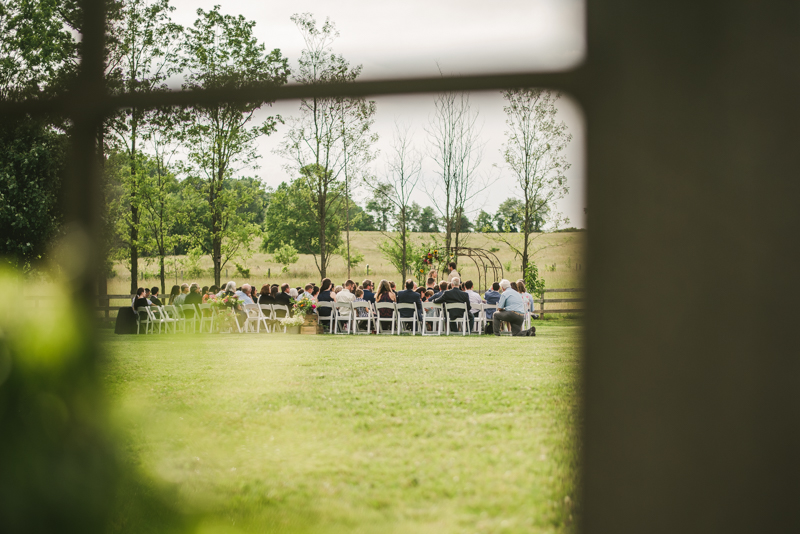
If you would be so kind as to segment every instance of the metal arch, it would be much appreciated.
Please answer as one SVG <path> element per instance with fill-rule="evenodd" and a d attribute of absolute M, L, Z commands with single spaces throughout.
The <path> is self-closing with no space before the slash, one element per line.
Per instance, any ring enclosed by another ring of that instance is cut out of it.
<path fill-rule="evenodd" d="M 502 279 L 504 273 L 502 265 L 500 261 L 494 253 L 481 248 L 457 247 L 452 247 L 452 257 L 466 257 L 471 259 L 475 265 L 478 271 L 478 289 L 483 290 L 488 289 L 488 272 L 491 267 L 494 282 Z"/>

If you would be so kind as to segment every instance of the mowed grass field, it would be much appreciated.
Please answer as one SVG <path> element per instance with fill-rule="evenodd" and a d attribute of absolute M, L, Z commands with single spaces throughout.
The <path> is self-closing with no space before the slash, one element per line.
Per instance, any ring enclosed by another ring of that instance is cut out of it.
<path fill-rule="evenodd" d="M 549 288 L 584 287 L 583 279 L 587 266 L 584 258 L 587 232 L 539 233 L 533 243 L 533 251 L 541 249 L 533 258 Z M 239 284 L 250 283 L 259 286 L 265 283 L 277 283 L 288 282 L 294 287 L 311 282 L 319 283 L 320 277 L 312 256 L 301 254 L 297 263 L 291 266 L 288 273 L 281 273 L 281 265 L 273 261 L 272 255 L 259 252 L 261 238 L 256 238 L 249 252 L 242 257 L 231 261 L 223 270 L 223 283 L 232 278 Z M 368 277 L 378 281 L 383 278 L 400 283 L 400 275 L 383 256 L 377 246 L 388 237 L 380 232 L 351 232 L 351 249 L 364 255 L 364 261 L 351 270 L 351 277 L 359 282 Z M 495 254 L 502 265 L 511 265 L 510 271 L 504 266 L 503 276 L 511 281 L 521 278 L 521 260 L 515 256 L 511 248 L 494 234 L 462 234 L 462 245 L 489 250 L 496 248 Z M 170 257 L 167 261 L 167 291 L 176 282 L 175 271 L 179 282 L 198 282 L 201 286 L 213 284 L 211 257 L 202 257 L 200 267 L 206 271 L 202 276 L 192 278 L 187 275 L 186 256 Z M 130 266 L 124 261 L 118 261 L 114 266 L 117 276 L 109 280 L 109 294 L 127 294 L 130 290 Z M 139 264 L 140 277 L 143 273 L 146 277 L 140 280 L 139 286 L 159 285 L 157 258 L 142 258 Z M 342 283 L 348 278 L 344 259 L 335 256 L 329 269 L 328 275 L 337 285 Z M 459 271 L 465 280 L 472 279 L 477 285 L 478 271 L 474 263 L 466 258 L 460 258 Z M 245 279 L 236 272 L 234 261 L 250 269 L 250 279 Z M 411 239 L 416 243 L 431 242 L 430 234 L 414 233 Z M 504 238 L 519 246 L 522 238 L 519 234 L 503 234 Z M 437 238 L 443 243 L 444 235 L 438 234 Z"/>
<path fill-rule="evenodd" d="M 175 505 L 195 520 L 198 532 L 446 533 L 475 532 L 570 532 L 575 529 L 578 468 L 580 323 L 570 320 L 539 322 L 537 338 L 458 337 L 440 338 L 261 335 L 196 335 L 104 336 L 103 381 L 107 387 L 113 420 L 125 446 L 124 461 L 170 495 Z M 113 522 L 117 532 L 164 532 L 157 518 L 126 502 L 124 492 Z"/>

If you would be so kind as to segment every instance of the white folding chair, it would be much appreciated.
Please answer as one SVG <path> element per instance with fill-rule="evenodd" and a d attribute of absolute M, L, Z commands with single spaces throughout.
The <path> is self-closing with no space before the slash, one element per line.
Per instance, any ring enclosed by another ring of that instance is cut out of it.
<path fill-rule="evenodd" d="M 353 323 L 353 310 L 351 302 L 335 302 L 335 310 L 336 318 L 334 322 L 334 334 L 350 334 Z M 342 323 L 344 323 L 344 332 L 339 332 L 342 328 Z"/>
<path fill-rule="evenodd" d="M 418 321 L 416 305 L 411 303 L 396 303 L 397 315 L 397 334 L 399 335 L 403 332 L 402 328 L 404 324 L 411 324 L 411 331 L 412 335 L 416 335 Z M 399 310 L 405 310 L 409 309 L 413 311 L 411 317 L 403 317 Z"/>
<path fill-rule="evenodd" d="M 264 324 L 265 328 L 268 333 L 274 331 L 274 325 L 270 326 L 274 321 L 273 311 L 270 304 L 259 304 L 260 311 L 262 318 L 262 323 Z"/>
<path fill-rule="evenodd" d="M 497 311 L 497 304 L 492 304 L 484 303 L 482 306 L 483 313 L 486 318 L 487 323 L 492 321 L 491 315 Z M 491 309 L 491 314 L 490 312 Z"/>
<path fill-rule="evenodd" d="M 162 326 L 165 322 L 161 316 L 161 311 L 156 305 L 151 305 L 146 308 L 147 313 L 150 321 L 153 325 L 158 324 L 158 333 L 161 334 L 162 332 Z M 151 334 L 153 331 L 151 328 Z"/>
<path fill-rule="evenodd" d="M 179 314 L 177 312 L 174 308 L 174 306 L 162 306 L 158 307 L 161 317 L 163 323 L 165 328 L 165 333 L 167 333 L 171 324 L 174 334 L 177 334 L 177 324 L 180 320 Z"/>
<path fill-rule="evenodd" d="M 423 336 L 428 335 L 436 335 L 438 336 L 442 334 L 443 314 L 443 308 L 441 304 L 435 304 L 431 302 L 424 302 L 422 305 L 424 314 L 421 333 Z M 431 326 L 430 330 L 427 329 L 429 322 Z"/>
<path fill-rule="evenodd" d="M 151 314 L 148 310 L 149 306 L 147 307 L 141 307 L 136 310 L 137 320 L 137 334 L 139 334 L 141 325 L 144 324 L 145 328 L 145 335 L 152 332 L 153 325 L 154 323 L 151 319 Z"/>
<path fill-rule="evenodd" d="M 376 312 L 376 330 L 377 334 L 385 334 L 383 327 L 383 322 L 389 322 L 391 326 L 388 335 L 393 335 L 394 333 L 397 315 L 397 311 L 394 303 L 386 302 L 378 302 L 375 304 Z M 382 317 L 379 311 L 383 309 L 388 309 L 392 310 L 391 317 Z"/>
<path fill-rule="evenodd" d="M 353 320 L 353 334 L 357 335 L 360 334 L 371 334 L 374 316 L 371 304 L 365 301 L 363 302 L 353 302 L 352 305 L 354 315 Z M 359 322 L 366 322 L 366 330 L 359 330 Z M 367 314 L 363 316 L 359 315 L 359 310 L 364 310 Z"/>
<path fill-rule="evenodd" d="M 466 303 L 447 303 L 445 306 L 445 316 L 444 320 L 446 321 L 446 335 L 451 335 L 451 322 L 457 324 L 455 326 L 462 325 L 462 335 L 467 336 L 469 333 L 469 318 Z M 451 318 L 450 315 L 453 310 L 465 310 L 461 318 Z"/>
<path fill-rule="evenodd" d="M 200 313 L 197 308 L 193 305 L 189 304 L 189 305 L 183 304 L 185 305 L 173 306 L 180 311 L 182 317 L 183 331 L 186 333 L 187 325 L 191 322 L 193 329 L 193 333 L 197 333 L 197 325 L 200 317 Z"/>
<path fill-rule="evenodd" d="M 326 302 L 318 302 L 316 308 L 316 312 L 318 316 L 318 323 L 321 325 L 326 322 L 328 323 L 329 333 L 334 333 L 336 313 L 335 310 L 334 302 L 324 301 Z M 323 315 L 319 312 L 323 309 L 330 309 L 330 315 Z"/>
<path fill-rule="evenodd" d="M 487 321 L 486 315 L 483 303 L 477 304 L 470 303 L 472 309 L 477 311 L 473 316 L 474 318 L 474 333 L 477 333 L 479 335 L 483 334 Z"/>
<path fill-rule="evenodd" d="M 272 304 L 273 313 L 273 317 L 276 322 L 283 318 L 289 317 L 290 313 L 288 307 L 285 305 Z M 283 333 L 287 332 L 286 326 L 281 326 L 279 322 L 276 323 L 276 327 L 283 327 Z"/>
<path fill-rule="evenodd" d="M 197 304 L 197 312 L 200 316 L 200 333 L 203 333 L 203 330 L 206 324 L 208 324 L 208 333 L 213 333 L 215 326 L 215 315 L 212 308 L 211 304 L 206 303 L 204 304 Z"/>
<path fill-rule="evenodd" d="M 531 325 L 531 313 L 530 311 L 526 311 L 524 317 L 522 328 L 523 330 L 527 330 L 530 329 Z"/>
<path fill-rule="evenodd" d="M 243 308 L 247 316 L 246 318 L 244 332 L 247 333 L 260 333 L 261 320 L 262 318 L 261 310 L 258 304 L 245 303 Z"/>

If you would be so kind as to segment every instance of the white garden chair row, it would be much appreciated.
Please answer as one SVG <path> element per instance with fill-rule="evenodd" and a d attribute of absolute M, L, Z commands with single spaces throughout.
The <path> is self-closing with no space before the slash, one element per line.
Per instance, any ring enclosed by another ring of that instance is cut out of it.
<path fill-rule="evenodd" d="M 424 315 L 421 321 L 417 318 L 416 305 L 408 303 L 394 303 L 380 302 L 372 304 L 365 302 L 319 302 L 317 306 L 317 314 L 323 309 L 330 309 L 330 314 L 317 316 L 319 323 L 328 326 L 331 334 L 370 334 L 373 330 L 380 335 L 400 335 L 404 333 L 427 335 L 449 335 L 460 332 L 463 336 L 470 333 L 468 316 L 464 313 L 460 319 L 445 320 L 445 310 L 466 310 L 466 303 L 453 303 L 445 305 L 423 302 L 422 306 Z M 497 306 L 487 304 L 471 305 L 475 311 L 474 318 L 475 333 L 480 335 L 487 322 L 486 309 L 497 309 Z M 379 310 L 392 310 L 390 317 L 382 317 Z M 412 310 L 411 317 L 404 317 L 400 310 Z M 451 331 L 451 322 L 460 328 L 455 332 Z"/>
<path fill-rule="evenodd" d="M 188 305 L 170 305 L 142 307 L 137 310 L 137 335 L 143 325 L 145 334 L 154 333 L 157 325 L 159 334 L 163 331 L 168 334 L 171 326 L 173 333 L 177 333 L 179 325 L 183 333 L 187 332 L 187 327 L 191 326 L 193 332 L 202 332 L 214 333 L 217 322 L 217 315 L 210 304 Z M 267 332 L 272 332 L 280 328 L 278 320 L 289 315 L 289 309 L 286 305 L 254 304 L 244 304 L 244 310 L 247 315 L 243 328 L 237 321 L 233 321 L 236 331 L 240 333 L 260 333 L 262 324 Z M 283 333 L 287 332 L 284 326 Z"/>

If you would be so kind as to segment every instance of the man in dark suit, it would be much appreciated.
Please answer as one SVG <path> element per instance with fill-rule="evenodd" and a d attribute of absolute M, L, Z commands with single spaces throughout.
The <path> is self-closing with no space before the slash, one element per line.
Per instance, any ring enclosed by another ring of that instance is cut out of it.
<path fill-rule="evenodd" d="M 362 288 L 364 293 L 362 298 L 368 302 L 375 303 L 375 295 L 373 291 L 374 285 L 372 281 L 367 279 L 362 282 Z"/>
<path fill-rule="evenodd" d="M 291 298 L 289 293 L 290 287 L 288 283 L 285 283 L 280 286 L 281 291 L 275 298 L 275 304 L 280 305 L 284 305 L 288 308 L 291 316 L 292 307 Z"/>
<path fill-rule="evenodd" d="M 434 294 L 431 298 L 431 302 L 438 298 L 447 290 L 448 282 L 444 281 L 442 281 L 439 285 L 439 287 L 435 290 Z"/>
<path fill-rule="evenodd" d="M 396 302 L 399 304 L 404 303 L 415 304 L 417 309 L 417 319 L 421 322 L 423 315 L 422 304 L 420 294 L 413 290 L 414 286 L 414 281 L 410 279 L 405 281 L 405 287 L 406 289 L 397 293 Z M 401 317 L 407 318 L 413 316 L 413 310 L 403 309 L 405 310 L 399 310 Z"/>
<path fill-rule="evenodd" d="M 463 317 L 464 311 L 460 309 L 448 310 L 447 303 L 462 303 L 466 304 L 466 309 L 469 323 L 470 331 L 474 330 L 474 318 L 470 312 L 470 305 L 468 293 L 461 291 L 461 280 L 456 276 L 452 281 L 453 288 L 442 292 L 439 297 L 433 299 L 433 304 L 445 304 L 445 313 L 451 321 L 450 326 L 450 331 L 457 331 L 457 325 L 451 320 Z"/>
<path fill-rule="evenodd" d="M 159 289 L 159 288 L 154 286 L 151 290 L 151 294 L 149 298 L 152 304 L 158 306 L 162 306 L 163 304 L 158 297 Z"/>

